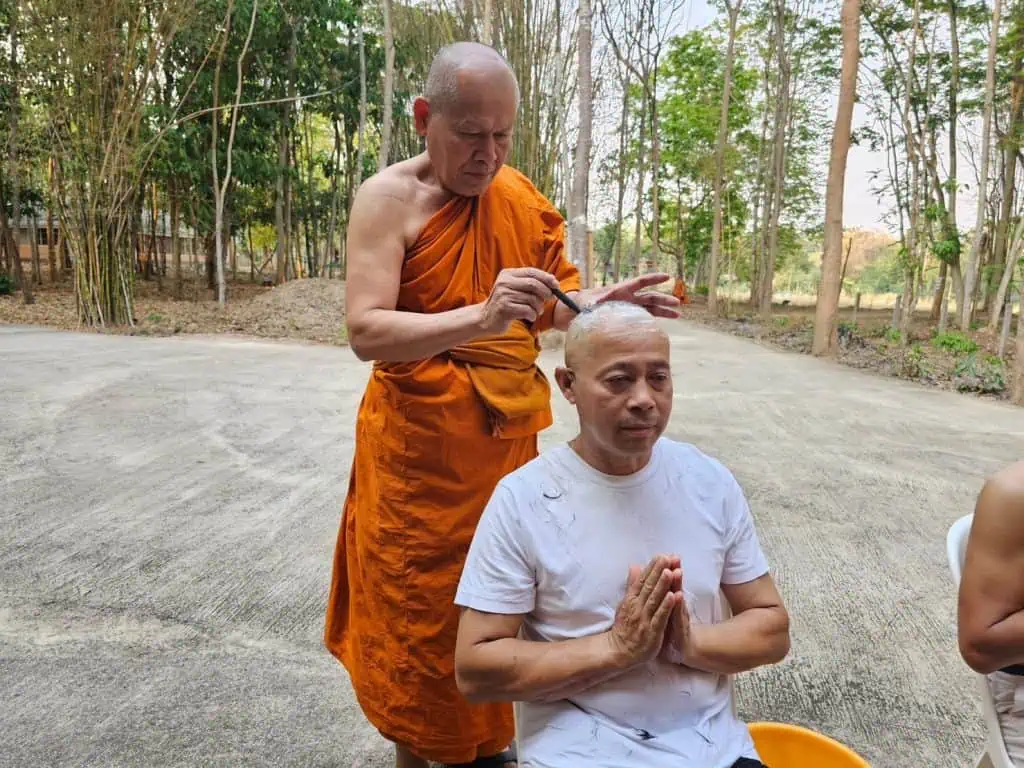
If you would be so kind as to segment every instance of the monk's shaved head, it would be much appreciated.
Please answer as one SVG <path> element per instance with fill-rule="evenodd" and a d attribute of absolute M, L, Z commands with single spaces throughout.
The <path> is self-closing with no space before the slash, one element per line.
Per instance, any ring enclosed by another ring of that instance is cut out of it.
<path fill-rule="evenodd" d="M 645 308 L 632 303 L 615 301 L 598 304 L 585 310 L 574 318 L 568 328 L 565 343 L 565 365 L 571 369 L 578 369 L 591 359 L 591 346 L 595 337 L 636 338 L 649 338 L 653 335 L 668 342 L 667 335 L 658 322 Z"/>
<path fill-rule="evenodd" d="M 460 73 L 470 70 L 504 75 L 514 90 L 517 105 L 519 98 L 519 87 L 513 71 L 507 61 L 493 48 L 479 43 L 471 42 L 457 42 L 448 45 L 439 50 L 432 62 L 425 85 L 424 95 L 434 111 L 442 113 L 458 101 L 460 93 Z"/>

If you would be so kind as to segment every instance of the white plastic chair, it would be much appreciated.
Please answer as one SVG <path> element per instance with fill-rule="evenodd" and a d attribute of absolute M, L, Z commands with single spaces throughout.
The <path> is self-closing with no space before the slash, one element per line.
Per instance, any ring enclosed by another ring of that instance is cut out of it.
<path fill-rule="evenodd" d="M 984 675 L 976 675 L 982 703 L 983 717 L 987 731 L 986 750 L 979 758 L 976 764 L 977 768 L 1015 768 L 1006 750 L 992 696 L 987 679 Z M 955 585 L 959 588 L 968 539 L 974 515 L 968 514 L 953 523 L 947 534 L 947 555 Z"/>

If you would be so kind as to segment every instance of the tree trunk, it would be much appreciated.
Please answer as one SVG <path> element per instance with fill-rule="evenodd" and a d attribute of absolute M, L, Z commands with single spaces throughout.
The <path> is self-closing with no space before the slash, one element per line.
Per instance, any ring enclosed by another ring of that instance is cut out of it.
<path fill-rule="evenodd" d="M 589 288 L 593 286 L 593 276 L 587 268 L 587 206 L 591 140 L 592 114 L 591 40 L 592 34 L 592 12 L 590 0 L 580 0 L 579 7 L 578 52 L 578 96 L 579 130 L 577 139 L 572 193 L 574 218 L 571 223 L 572 230 L 570 260 L 580 268 L 584 278 L 584 287 Z"/>
<path fill-rule="evenodd" d="M 991 126 L 994 103 L 995 79 L 995 69 L 1001 9 L 1001 0 L 994 0 L 988 55 L 983 116 L 982 141 L 979 176 L 977 213 L 971 250 L 964 278 L 964 289 L 965 297 L 964 306 L 958 308 L 960 312 L 960 331 L 967 331 L 970 326 L 974 301 L 974 292 L 978 276 L 979 260 L 981 253 L 982 237 L 985 227 L 988 183 L 989 175 Z"/>
<path fill-rule="evenodd" d="M 623 99 L 619 130 L 619 147 L 617 177 L 617 184 L 616 231 L 613 259 L 613 282 L 620 282 L 623 232 L 623 211 L 626 188 L 626 169 L 627 133 L 629 125 L 629 85 L 630 79 L 628 73 L 622 77 Z"/>
<path fill-rule="evenodd" d="M 331 205 L 328 222 L 327 243 L 324 263 L 321 272 L 321 277 L 332 270 L 337 257 L 337 251 L 335 245 L 337 231 L 340 190 L 339 177 L 341 170 L 342 141 L 337 112 L 332 117 L 332 125 L 334 137 L 334 147 L 332 157 L 332 169 L 330 189 L 330 195 Z"/>
<path fill-rule="evenodd" d="M 750 289 L 749 302 L 750 306 L 756 308 L 760 303 L 761 268 L 763 255 L 762 245 L 764 228 L 762 224 L 763 212 L 768 208 L 768 186 L 766 180 L 766 153 L 769 117 L 770 89 L 770 58 L 766 56 L 762 76 L 762 85 L 764 93 L 762 112 L 762 120 L 758 151 L 752 209 L 752 220 L 750 274 Z"/>
<path fill-rule="evenodd" d="M 637 147 L 638 156 L 637 161 L 637 175 L 635 221 L 633 253 L 633 265 L 639 275 L 642 271 L 641 266 L 643 213 L 643 192 L 646 173 L 645 166 L 644 144 L 646 136 L 647 121 L 646 116 L 646 104 L 641 106 L 640 119 L 640 126 Z M 646 92 L 643 98 L 646 99 Z"/>
<path fill-rule="evenodd" d="M 836 321 L 841 288 L 843 221 L 843 207 L 847 159 L 850 146 L 853 111 L 856 90 L 859 50 L 860 0 L 843 0 L 841 14 L 842 42 L 842 62 L 837 114 L 833 132 L 826 193 L 825 211 L 824 253 L 819 294 L 817 300 L 812 350 L 813 355 L 834 355 L 837 349 L 837 334 Z"/>
<path fill-rule="evenodd" d="M 1018 405 L 1024 405 L 1024 280 L 1022 280 L 1019 295 L 1019 304 L 1020 310 L 1017 327 L 1015 361 L 1015 371 L 1011 394 L 1011 401 Z"/>
<path fill-rule="evenodd" d="M 180 201 L 178 196 L 176 179 L 172 178 L 169 182 L 169 210 L 171 233 L 171 242 L 173 265 L 174 295 L 177 300 L 183 300 L 182 246 L 180 235 Z"/>
<path fill-rule="evenodd" d="M 484 0 L 481 23 L 481 42 L 489 46 L 493 46 L 493 0 Z"/>
<path fill-rule="evenodd" d="M 734 61 L 736 32 L 738 18 L 742 5 L 742 0 L 735 0 L 735 6 L 726 1 L 726 7 L 728 15 L 728 38 L 725 65 L 723 90 L 715 155 L 712 207 L 714 213 L 709 267 L 707 309 L 709 314 L 716 315 L 718 311 L 717 302 L 717 286 L 719 279 L 719 267 L 723 222 L 721 198 L 724 175 L 725 150 L 728 139 L 728 119 Z"/>
<path fill-rule="evenodd" d="M 55 198 L 55 164 L 52 157 L 48 161 L 49 201 L 47 208 L 47 248 L 49 275 L 51 284 L 58 282 L 60 272 L 59 267 L 58 252 L 55 240 L 54 218 L 53 213 L 57 204 Z"/>
<path fill-rule="evenodd" d="M 365 152 L 365 137 L 368 107 L 367 86 L 367 73 L 362 15 L 360 14 L 357 24 L 359 63 L 360 94 L 359 109 L 358 140 L 354 181 L 354 188 L 357 189 L 361 185 Z"/>
<path fill-rule="evenodd" d="M 34 304 L 34 298 L 31 281 L 25 278 L 20 251 L 20 237 L 21 201 L 20 197 L 18 147 L 20 111 L 20 76 L 18 56 L 18 13 L 19 3 L 10 3 L 8 16 L 9 36 L 10 78 L 11 86 L 9 98 L 8 121 L 8 182 L 11 192 L 13 225 L 8 228 L 13 240 L 13 269 L 15 281 L 22 291 L 24 304 Z"/>
<path fill-rule="evenodd" d="M 1013 68 L 1014 77 L 1011 89 L 1010 121 L 1004 138 L 1003 159 L 1003 190 L 993 252 L 995 268 L 992 272 L 988 293 L 991 293 L 997 276 L 1002 271 L 1000 267 L 1005 264 L 1009 267 L 1012 274 L 1012 265 L 1007 262 L 1007 256 L 1010 222 L 1012 217 L 1015 188 L 1015 180 L 1019 142 L 1017 136 L 1024 106 L 1024 79 L 1021 75 L 1021 69 L 1024 64 L 1024 42 L 1021 38 L 1021 24 L 1019 14 L 1014 29 L 1015 46 Z M 998 327 L 1000 316 L 1006 293 L 1006 281 L 1000 281 L 997 298 L 989 317 L 989 329 L 994 333 Z"/>
<path fill-rule="evenodd" d="M 8 218 L 6 211 L 7 207 L 2 185 L 0 185 L 0 234 L 4 238 L 0 246 L 7 254 L 9 259 L 12 263 L 12 272 L 14 276 L 16 286 L 23 288 L 26 279 L 23 271 L 17 237 L 15 233 L 15 227 Z M 26 303 L 30 304 L 35 301 L 32 297 L 31 286 L 29 286 Z"/>
<path fill-rule="evenodd" d="M 651 144 L 652 216 L 651 257 L 652 267 L 656 272 L 660 266 L 660 190 L 661 148 L 657 88 L 657 61 L 651 71 L 653 82 L 649 98 L 651 127 Z"/>
<path fill-rule="evenodd" d="M 33 282 L 37 287 L 43 283 L 41 256 L 39 246 L 38 229 L 36 221 L 36 215 L 34 207 L 29 219 L 29 233 L 31 240 L 30 248 L 32 265 Z"/>
<path fill-rule="evenodd" d="M 958 157 L 957 129 L 958 123 L 958 98 L 960 62 L 958 30 L 957 4 L 960 0 L 949 0 L 948 14 L 951 46 L 950 55 L 950 80 L 948 92 L 949 103 L 948 116 L 948 183 L 947 228 L 946 237 L 954 239 L 956 248 L 950 263 L 950 272 L 959 312 L 965 303 L 965 296 L 960 257 L 960 241 L 957 218 L 958 181 L 957 177 Z M 948 299 L 943 306 L 942 313 L 948 313 Z"/>
<path fill-rule="evenodd" d="M 381 140 L 378 158 L 378 169 L 382 170 L 389 165 L 389 159 L 391 140 L 393 117 L 394 70 L 395 53 L 392 0 L 383 0 L 382 5 L 384 20 L 384 30 L 385 64 L 381 121 Z"/>
<path fill-rule="evenodd" d="M 777 255 L 780 219 L 785 189 L 785 163 L 786 129 L 789 107 L 789 62 L 783 59 L 781 20 L 779 46 L 780 64 L 778 98 L 774 136 L 771 188 L 771 208 L 766 207 L 767 221 L 767 231 L 760 294 L 760 314 L 764 317 L 770 316 L 772 307 L 774 274 Z M 782 2 L 778 5 L 782 14 Z"/>

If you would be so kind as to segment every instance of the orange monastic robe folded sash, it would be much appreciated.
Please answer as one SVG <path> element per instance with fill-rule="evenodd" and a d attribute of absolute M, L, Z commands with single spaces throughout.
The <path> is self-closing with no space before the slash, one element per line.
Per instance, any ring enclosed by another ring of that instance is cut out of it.
<path fill-rule="evenodd" d="M 500 478 L 537 456 L 537 433 L 551 424 L 550 385 L 535 363 L 540 350 L 538 334 L 552 324 L 554 302 L 531 327 L 516 321 L 501 335 L 479 339 L 423 361 L 375 364 L 357 418 L 354 457 L 336 550 L 325 632 L 326 647 L 345 665 L 364 713 L 379 731 L 429 760 L 446 763 L 467 762 L 502 750 L 514 735 L 512 708 L 506 704 L 469 705 L 454 686 L 453 657 L 459 610 L 452 603 L 468 548 L 481 513 Z M 397 309 L 432 314 L 485 301 L 501 269 L 529 266 L 555 273 L 566 292 L 580 288 L 578 271 L 565 259 L 562 217 L 523 175 L 506 166 L 480 198 L 454 198 L 430 219 L 404 261 Z"/>

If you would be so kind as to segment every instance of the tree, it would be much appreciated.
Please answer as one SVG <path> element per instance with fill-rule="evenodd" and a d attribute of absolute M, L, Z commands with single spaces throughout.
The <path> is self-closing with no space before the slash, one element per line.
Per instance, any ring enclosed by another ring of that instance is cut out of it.
<path fill-rule="evenodd" d="M 13 226 L 6 220 L 6 210 L 0 223 L 6 240 L 4 244 L 11 256 L 16 284 L 22 289 L 24 304 L 34 304 L 31 282 L 24 274 L 20 251 L 19 235 L 22 213 L 21 206 L 20 167 L 18 139 L 19 135 L 19 123 L 21 107 L 19 82 L 21 77 L 19 63 L 19 23 L 18 2 L 12 2 L 8 11 L 8 19 L 10 70 L 8 117 L 8 145 L 7 180 L 11 189 L 11 215 Z"/>
<path fill-rule="evenodd" d="M 591 48 L 592 12 L 590 0 L 579 0 L 579 32 L 578 53 L 579 69 L 578 80 L 579 84 L 578 99 L 579 121 L 572 192 L 572 207 L 575 218 L 571 221 L 570 258 L 576 265 L 585 267 L 582 271 L 588 288 L 593 283 L 587 251 L 587 233 L 588 229 L 587 210 L 591 144 L 593 87 L 591 67 Z"/>
<path fill-rule="evenodd" d="M 842 66 L 838 104 L 831 148 L 826 196 L 824 247 L 821 281 L 817 300 L 812 350 L 813 355 L 834 355 L 837 347 L 837 335 L 836 320 L 841 289 L 842 271 L 843 207 L 847 159 L 850 146 L 853 110 L 855 100 L 859 56 L 860 0 L 843 0 L 841 24 L 843 33 Z"/>
<path fill-rule="evenodd" d="M 394 70 L 395 54 L 392 0 L 382 0 L 382 5 L 384 21 L 385 67 L 384 73 L 383 100 L 381 119 L 381 141 L 378 155 L 379 169 L 385 168 L 389 163 L 393 114 Z"/>
<path fill-rule="evenodd" d="M 230 129 L 226 151 L 226 167 L 222 183 L 219 177 L 218 142 L 218 126 L 221 120 L 219 97 L 220 74 L 231 28 L 234 0 L 229 0 L 225 18 L 223 39 L 218 54 L 217 64 L 214 77 L 212 128 L 211 156 L 215 202 L 215 220 L 214 229 L 218 303 L 223 307 L 226 297 L 226 289 L 224 263 L 224 210 L 225 196 L 232 177 L 232 156 L 243 86 L 243 65 L 252 39 L 258 8 L 258 0 L 253 0 L 249 28 L 242 50 L 237 61 L 235 100 L 231 108 Z"/>
<path fill-rule="evenodd" d="M 721 201 L 726 145 L 728 138 L 728 125 L 729 105 L 732 83 L 732 73 L 734 60 L 737 23 L 743 0 L 735 0 L 735 4 L 730 4 L 728 0 L 724 0 L 728 16 L 728 35 L 723 94 L 721 103 L 719 125 L 715 154 L 715 169 L 712 206 L 714 213 L 710 256 L 707 311 L 713 315 L 717 314 L 717 292 L 722 233 L 722 218 Z"/>
<path fill-rule="evenodd" d="M 985 223 L 990 156 L 990 142 L 995 91 L 995 71 L 1001 9 L 1001 0 L 994 0 L 993 4 L 991 29 L 988 50 L 983 117 L 981 154 L 978 192 L 977 213 L 971 249 L 964 278 L 964 300 L 962 306 L 958 307 L 960 314 L 960 329 L 965 332 L 970 327 L 974 306 L 974 290 L 978 276 L 980 256 Z"/>

